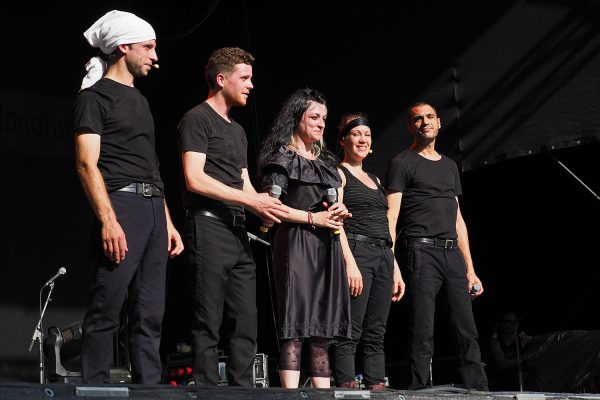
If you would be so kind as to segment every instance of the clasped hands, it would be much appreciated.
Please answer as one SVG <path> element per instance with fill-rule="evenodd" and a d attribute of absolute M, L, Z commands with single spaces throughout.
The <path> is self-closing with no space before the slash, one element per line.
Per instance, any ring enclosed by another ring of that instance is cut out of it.
<path fill-rule="evenodd" d="M 323 207 L 327 209 L 313 214 L 314 225 L 316 226 L 330 228 L 335 230 L 339 229 L 343 227 L 343 220 L 347 218 L 351 218 L 353 214 L 351 214 L 343 203 L 334 203 L 330 206 L 327 202 L 323 202 Z"/>

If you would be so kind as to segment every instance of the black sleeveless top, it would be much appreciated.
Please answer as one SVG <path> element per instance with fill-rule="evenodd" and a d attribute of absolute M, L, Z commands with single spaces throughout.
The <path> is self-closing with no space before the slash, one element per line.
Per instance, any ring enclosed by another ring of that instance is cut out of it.
<path fill-rule="evenodd" d="M 387 203 L 385 190 L 374 175 L 368 173 L 369 177 L 376 183 L 378 189 L 373 189 L 367 186 L 357 178 L 344 166 L 340 164 L 340 168 L 346 177 L 346 183 L 343 189 L 344 193 L 343 202 L 352 214 L 352 217 L 344 220 L 344 231 L 372 237 L 391 240 L 389 233 L 389 227 L 387 217 Z"/>

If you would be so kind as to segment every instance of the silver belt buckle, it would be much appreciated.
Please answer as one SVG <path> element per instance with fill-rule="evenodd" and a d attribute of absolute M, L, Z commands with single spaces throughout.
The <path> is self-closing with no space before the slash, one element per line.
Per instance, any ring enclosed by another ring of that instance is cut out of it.
<path fill-rule="evenodd" d="M 444 244 L 444 248 L 447 249 L 451 249 L 455 246 L 454 245 L 455 240 L 450 239 L 446 239 Z"/>
<path fill-rule="evenodd" d="M 152 184 L 142 183 L 142 195 L 145 197 L 152 197 L 153 193 L 153 191 Z"/>

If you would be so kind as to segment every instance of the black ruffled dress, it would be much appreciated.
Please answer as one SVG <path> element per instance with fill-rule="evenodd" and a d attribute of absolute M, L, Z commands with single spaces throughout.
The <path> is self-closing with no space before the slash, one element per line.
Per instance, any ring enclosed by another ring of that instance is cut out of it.
<path fill-rule="evenodd" d="M 283 222 L 276 226 L 273 245 L 274 273 L 278 310 L 281 326 L 281 339 L 315 337 L 351 337 L 350 299 L 348 285 L 339 237 L 326 228 L 312 227 L 308 224 L 300 224 Z M 338 189 L 341 185 L 341 179 L 335 167 L 329 166 L 320 160 L 310 160 L 283 146 L 264 168 L 261 178 L 261 191 L 269 191 L 272 184 L 276 184 L 282 187 L 281 201 L 290 207 L 315 213 L 324 210 L 322 203 L 327 200 L 326 193 L 327 189 L 332 187 Z"/>

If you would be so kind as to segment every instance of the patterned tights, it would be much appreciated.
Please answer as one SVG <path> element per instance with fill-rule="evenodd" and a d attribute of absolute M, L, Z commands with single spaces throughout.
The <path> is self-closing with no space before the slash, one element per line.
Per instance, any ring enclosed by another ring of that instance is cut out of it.
<path fill-rule="evenodd" d="M 286 370 L 301 371 L 301 365 L 303 341 L 308 342 L 309 360 L 309 373 L 311 377 L 330 377 L 331 373 L 329 365 L 329 358 L 328 354 L 329 338 L 311 337 L 307 339 L 294 338 L 282 340 L 281 348 L 280 352 L 281 354 L 279 366 L 280 370 Z"/>

